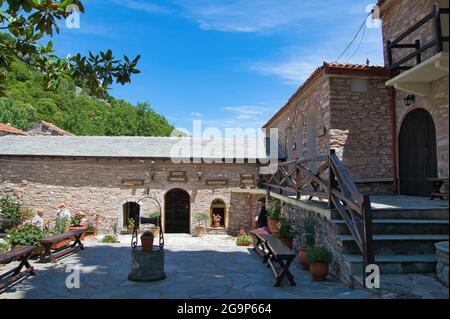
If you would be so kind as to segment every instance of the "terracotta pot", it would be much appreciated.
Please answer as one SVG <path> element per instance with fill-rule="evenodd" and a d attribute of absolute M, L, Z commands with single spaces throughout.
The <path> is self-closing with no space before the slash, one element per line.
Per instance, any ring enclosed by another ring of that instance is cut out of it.
<path fill-rule="evenodd" d="M 280 236 L 280 240 L 290 249 L 292 249 L 293 245 L 293 239 L 291 238 L 281 238 Z"/>
<path fill-rule="evenodd" d="M 81 227 L 81 226 L 76 227 L 72 226 L 70 226 L 68 230 L 70 231 L 71 230 L 85 230 L 88 228 L 85 226 Z M 81 240 L 82 238 L 83 240 L 86 235 L 86 233 L 85 233 L 81 236 Z M 75 240 L 75 238 L 73 237 L 70 239 Z"/>
<path fill-rule="evenodd" d="M 239 234 L 241 235 L 245 234 L 245 227 L 241 226 L 240 227 Z"/>
<path fill-rule="evenodd" d="M 59 249 L 70 244 L 71 242 L 71 240 L 70 239 L 67 239 L 63 240 L 52 245 L 51 248 L 52 249 L 57 250 L 55 249 Z"/>
<path fill-rule="evenodd" d="M 194 236 L 198 237 L 202 237 L 205 233 L 205 227 L 203 226 L 197 226 L 196 228 L 195 226 L 194 232 Z"/>
<path fill-rule="evenodd" d="M 273 220 L 270 218 L 268 218 L 268 224 L 269 232 L 272 234 L 276 235 L 278 232 L 278 225 L 279 225 L 281 221 L 277 220 Z"/>
<path fill-rule="evenodd" d="M 139 237 L 141 238 L 142 247 L 143 251 L 151 251 L 153 250 L 153 246 L 154 236 L 152 235 L 145 235 L 147 236 L 143 236 Z"/>
<path fill-rule="evenodd" d="M 307 257 L 306 256 L 309 249 L 308 247 L 301 247 L 299 253 L 299 262 L 303 269 L 307 271 L 311 270 L 310 269 L 310 266 L 307 261 Z"/>
<path fill-rule="evenodd" d="M 318 281 L 324 281 L 327 277 L 329 270 L 329 264 L 327 263 L 314 263 L 310 265 L 310 271 L 312 275 L 313 280 Z"/>
<path fill-rule="evenodd" d="M 213 226 L 216 228 L 219 228 L 221 226 L 220 223 L 221 222 L 215 222 Z"/>

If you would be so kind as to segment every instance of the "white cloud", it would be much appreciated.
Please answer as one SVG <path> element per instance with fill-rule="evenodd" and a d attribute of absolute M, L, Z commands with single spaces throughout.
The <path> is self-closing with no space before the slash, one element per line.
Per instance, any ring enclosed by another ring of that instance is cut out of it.
<path fill-rule="evenodd" d="M 143 1 L 133 0 L 112 0 L 115 4 L 120 5 L 126 7 L 130 9 L 148 12 L 151 13 L 169 13 L 172 11 L 171 10 L 158 4 L 147 1 L 141 2 Z"/>
<path fill-rule="evenodd" d="M 241 120 L 245 120 L 258 118 L 262 116 L 269 111 L 267 107 L 263 107 L 259 105 L 242 105 L 244 106 L 225 107 L 224 110 L 230 112 L 235 115 L 236 119 Z"/>
<path fill-rule="evenodd" d="M 287 61 L 273 62 L 257 62 L 251 65 L 250 68 L 255 71 L 264 75 L 275 76 L 282 79 L 285 82 L 289 84 L 298 84 L 306 80 L 313 70 L 319 66 L 317 60 L 317 63 L 306 62 L 301 58 L 291 58 Z"/>
<path fill-rule="evenodd" d="M 199 118 L 203 115 L 199 112 L 193 112 L 189 114 L 194 117 L 195 117 Z"/>

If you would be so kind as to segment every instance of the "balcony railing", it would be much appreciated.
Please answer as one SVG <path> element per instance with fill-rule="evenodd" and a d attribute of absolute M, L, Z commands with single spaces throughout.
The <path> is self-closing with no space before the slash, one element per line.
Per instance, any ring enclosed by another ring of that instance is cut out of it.
<path fill-rule="evenodd" d="M 363 278 L 367 277 L 365 271 L 366 266 L 375 262 L 372 244 L 372 222 L 371 203 L 368 195 L 363 195 L 358 189 L 347 170 L 336 154 L 334 150 L 330 150 L 330 153 L 313 159 L 302 159 L 278 164 L 278 170 L 273 175 L 260 175 L 260 186 L 269 190 L 273 190 L 285 195 L 295 195 L 298 199 L 302 196 L 309 196 L 309 201 L 315 197 L 322 199 L 328 199 L 328 204 L 329 208 L 336 209 L 344 220 L 352 236 L 362 253 L 363 257 Z M 309 164 L 313 162 L 317 168 L 311 169 Z"/>
<path fill-rule="evenodd" d="M 442 52 L 444 48 L 444 42 L 449 42 L 449 36 L 443 36 L 442 23 L 442 15 L 449 15 L 449 8 L 440 8 L 438 4 L 434 4 L 432 12 L 418 22 L 403 33 L 393 41 L 387 41 L 387 45 L 388 65 L 390 69 L 407 70 L 415 66 L 408 65 L 404 65 L 415 58 L 416 65 L 421 64 L 423 55 L 426 51 L 434 48 L 436 54 Z M 401 43 L 409 36 L 413 36 L 415 32 L 424 27 L 429 22 L 433 24 L 433 34 L 434 32 L 433 40 L 425 44 L 421 43 L 421 41 L 416 39 L 414 43 Z M 394 60 L 394 49 L 414 49 L 414 51 L 402 57 L 398 60 Z"/>

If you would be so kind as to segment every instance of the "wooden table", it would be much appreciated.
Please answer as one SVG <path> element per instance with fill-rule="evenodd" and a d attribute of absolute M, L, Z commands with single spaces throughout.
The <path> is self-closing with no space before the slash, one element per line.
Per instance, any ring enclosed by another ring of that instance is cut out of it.
<path fill-rule="evenodd" d="M 83 229 L 79 230 L 73 230 L 65 232 L 61 234 L 56 235 L 44 238 L 40 240 L 40 244 L 44 247 L 44 252 L 41 254 L 39 262 L 46 262 L 49 260 L 52 262 L 56 262 L 56 259 L 78 250 L 84 250 L 84 246 L 81 241 L 82 236 L 86 233 L 86 230 Z M 57 249 L 52 249 L 53 244 L 55 244 L 59 242 L 68 239 L 74 239 L 74 243 Z"/>
<path fill-rule="evenodd" d="M 276 280 L 275 287 L 280 286 L 282 281 L 286 277 L 292 286 L 296 286 L 293 276 L 289 270 L 289 268 L 295 256 L 295 255 L 280 239 L 262 231 L 257 230 L 250 232 L 254 240 L 254 249 L 263 260 L 263 263 L 267 263 L 267 267 L 270 267 Z"/>
<path fill-rule="evenodd" d="M 448 198 L 448 192 L 442 192 L 441 189 L 444 184 L 447 184 L 448 186 L 449 180 L 448 178 L 428 178 L 427 181 L 432 182 L 433 186 L 433 190 L 430 197 L 430 200 L 434 200 L 434 198 L 438 197 L 442 200 L 445 200 L 443 199 Z"/>
<path fill-rule="evenodd" d="M 14 248 L 10 251 L 0 255 L 0 264 L 8 264 L 14 261 L 20 261 L 19 265 L 15 268 L 8 271 L 0 275 L 0 292 L 18 281 L 23 278 L 27 277 L 31 275 L 36 275 L 34 269 L 31 265 L 28 260 L 34 251 L 36 247 L 26 246 Z M 27 268 L 23 272 L 22 270 L 23 266 Z M 1 281 L 5 279 L 7 280 L 2 283 Z"/>

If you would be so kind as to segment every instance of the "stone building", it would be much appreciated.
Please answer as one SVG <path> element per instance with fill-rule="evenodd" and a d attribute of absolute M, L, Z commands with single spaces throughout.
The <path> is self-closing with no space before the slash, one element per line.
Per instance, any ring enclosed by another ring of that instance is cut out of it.
<path fill-rule="evenodd" d="M 389 92 L 384 83 L 389 79 L 389 72 L 385 67 L 334 63 L 324 63 L 305 82 L 288 101 L 265 125 L 266 129 L 279 128 L 279 140 L 289 160 L 315 157 L 322 154 L 328 154 L 330 149 L 335 149 L 350 172 L 356 183 L 360 184 L 361 188 L 371 193 L 381 193 L 388 194 L 392 193 L 393 169 L 392 144 L 391 101 Z"/>
<path fill-rule="evenodd" d="M 204 212 L 210 215 L 209 232 L 236 234 L 241 226 L 250 227 L 256 213 L 256 202 L 264 196 L 264 191 L 256 189 L 259 162 L 267 159 L 264 140 L 252 140 L 249 147 L 242 147 L 238 142 L 230 144 L 226 139 L 210 141 L 203 140 L 200 146 L 202 153 L 192 153 L 197 140 L 191 138 L 103 137 L 71 137 L 39 136 L 19 137 L 7 136 L 0 140 L 0 194 L 14 196 L 26 206 L 35 209 L 39 207 L 44 208 L 50 218 L 59 202 L 65 202 L 70 210 L 79 210 L 99 215 L 100 233 L 126 230 L 128 220 L 136 215 L 147 216 L 159 210 L 157 203 L 147 199 L 141 200 L 145 191 L 155 195 L 161 206 L 163 227 L 166 232 L 177 233 L 190 233 L 195 226 L 194 213 Z M 212 214 L 218 214 L 222 217 L 218 228 L 213 227 Z M 181 150 L 180 141 L 184 143 Z"/>
<path fill-rule="evenodd" d="M 391 78 L 386 84 L 391 88 L 394 99 L 395 119 L 395 162 L 396 174 L 399 182 L 396 188 L 400 194 L 409 195 L 427 196 L 431 191 L 431 184 L 425 180 L 429 177 L 449 177 L 449 90 L 449 63 L 448 44 L 449 30 L 448 17 L 449 0 L 421 0 L 412 1 L 402 0 L 383 0 L 378 3 L 382 22 L 385 62 L 386 66 L 391 70 Z"/>
<path fill-rule="evenodd" d="M 62 136 L 73 136 L 75 135 L 71 133 L 62 129 L 51 123 L 41 120 L 37 122 L 24 129 L 24 131 L 28 133 L 28 135 L 34 135 L 32 136 L 39 135 Z"/>
<path fill-rule="evenodd" d="M 28 135 L 27 133 L 10 125 L 11 124 L 4 124 L 0 123 L 0 137 L 10 135 L 17 135 L 24 136 Z"/>

